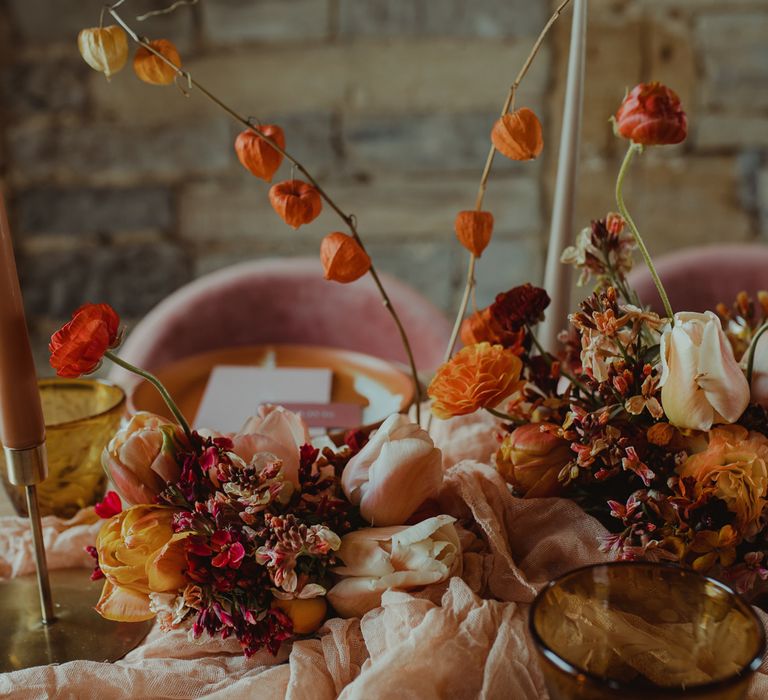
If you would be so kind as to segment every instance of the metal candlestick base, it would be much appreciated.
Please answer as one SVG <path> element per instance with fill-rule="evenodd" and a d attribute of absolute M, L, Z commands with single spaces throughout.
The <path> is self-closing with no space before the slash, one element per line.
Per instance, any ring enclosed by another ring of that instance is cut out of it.
<path fill-rule="evenodd" d="M 49 574 L 56 601 L 53 607 L 54 621 L 46 625 L 41 622 L 38 581 L 35 575 L 19 577 L 0 583 L 0 618 L 3 622 L 3 632 L 0 636 L 0 672 L 4 673 L 36 666 L 80 660 L 111 662 L 120 659 L 141 642 L 152 627 L 153 620 L 135 623 L 120 623 L 103 619 L 93 608 L 98 600 L 102 582 L 89 582 L 87 568 L 52 570 Z"/>

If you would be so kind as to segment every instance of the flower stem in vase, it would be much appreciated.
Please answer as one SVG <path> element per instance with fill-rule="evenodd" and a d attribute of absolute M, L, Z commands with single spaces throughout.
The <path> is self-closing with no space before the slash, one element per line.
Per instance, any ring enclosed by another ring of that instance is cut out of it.
<path fill-rule="evenodd" d="M 641 253 L 662 301 L 667 316 L 673 323 L 674 315 L 669 299 L 646 246 L 634 221 L 628 211 L 623 196 L 623 186 L 625 178 L 635 154 L 643 151 L 643 145 L 636 143 L 631 143 L 626 154 L 618 175 L 616 186 L 616 200 L 619 211 L 627 223 Z"/>

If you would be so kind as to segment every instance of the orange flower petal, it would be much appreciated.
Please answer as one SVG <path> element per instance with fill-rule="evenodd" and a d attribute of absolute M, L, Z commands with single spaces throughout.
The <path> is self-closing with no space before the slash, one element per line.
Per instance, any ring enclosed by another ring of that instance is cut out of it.
<path fill-rule="evenodd" d="M 174 82 L 179 72 L 144 46 L 140 46 L 136 51 L 133 64 L 134 71 L 139 79 L 152 85 L 167 85 Z M 160 39 L 149 42 L 150 46 L 176 66 L 180 68 L 182 64 L 179 52 L 173 43 L 164 39 Z"/>
<path fill-rule="evenodd" d="M 281 149 L 285 149 L 285 137 L 282 128 L 277 125 L 263 125 L 258 128 L 258 133 L 251 129 L 246 129 L 237 136 L 235 143 L 235 151 L 242 165 L 255 176 L 270 182 L 281 164 L 284 156 L 262 138 L 262 134 L 276 143 Z"/>
<path fill-rule="evenodd" d="M 481 256 L 491 239 L 494 221 L 493 215 L 489 212 L 484 211 L 466 210 L 458 213 L 455 222 L 455 231 L 458 239 L 464 247 L 477 257 Z"/>
<path fill-rule="evenodd" d="M 133 590 L 116 586 L 106 580 L 100 599 L 94 608 L 103 618 L 120 622 L 137 622 L 152 619 L 155 615 L 150 609 L 148 596 Z"/>
<path fill-rule="evenodd" d="M 533 111 L 526 108 L 521 108 L 500 118 L 494 125 L 491 134 L 491 139 L 495 148 L 506 157 L 513 160 L 522 161 L 534 159 L 540 154 L 543 148 L 543 137 L 541 124 Z"/>
<path fill-rule="evenodd" d="M 326 279 L 343 283 L 347 283 L 357 280 L 369 271 L 371 267 L 371 260 L 364 250 L 354 238 L 341 232 L 332 232 L 322 240 L 320 253 Z"/>

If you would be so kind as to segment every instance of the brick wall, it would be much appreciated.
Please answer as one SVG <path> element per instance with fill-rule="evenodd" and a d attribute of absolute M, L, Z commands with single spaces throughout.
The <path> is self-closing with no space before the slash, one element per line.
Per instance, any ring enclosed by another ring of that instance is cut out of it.
<path fill-rule="evenodd" d="M 555 3 L 544 0 L 208 0 L 138 25 L 134 15 L 167 3 L 128 0 L 121 13 L 148 36 L 172 38 L 193 75 L 243 113 L 284 126 L 290 147 L 359 221 L 361 232 L 379 266 L 418 287 L 444 309 L 456 308 L 466 259 L 451 233 L 456 209 L 471 207 L 488 145 L 488 133 L 510 82 Z M 195 276 L 248 257 L 315 255 L 322 235 L 340 226 L 329 213 L 296 233 L 282 224 L 268 205 L 265 185 L 240 167 L 231 146 L 238 127 L 198 95 L 145 85 L 127 68 L 109 83 L 82 63 L 73 41 L 80 27 L 97 25 L 100 2 L 93 0 L 0 0 L 0 176 L 9 198 L 28 313 L 42 358 L 46 334 L 84 300 L 108 300 L 128 319 L 138 319 L 160 299 Z M 633 174 L 626 195 L 655 253 L 708 242 L 756 240 L 768 232 L 768 7 L 764 0 L 592 0 L 578 218 L 582 224 L 612 208 L 612 185 L 621 154 L 607 121 L 628 86 L 655 77 L 677 88 L 691 117 L 691 137 L 683 146 L 647 153 Z M 479 264 L 479 303 L 515 283 L 540 280 L 554 173 L 571 14 L 552 33 L 517 99 L 538 111 L 545 122 L 546 151 L 539 163 L 513 164 L 498 158 L 486 201 L 497 220 L 494 242 Z M 291 176 L 285 164 L 278 178 Z"/>

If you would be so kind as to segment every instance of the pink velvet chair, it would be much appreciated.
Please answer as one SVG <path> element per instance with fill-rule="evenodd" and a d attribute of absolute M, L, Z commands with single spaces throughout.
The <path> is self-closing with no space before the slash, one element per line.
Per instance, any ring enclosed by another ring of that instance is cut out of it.
<path fill-rule="evenodd" d="M 739 292 L 743 290 L 753 295 L 760 289 L 768 290 L 768 246 L 756 244 L 735 244 L 731 245 L 717 245 L 683 249 L 655 259 L 657 270 L 667 292 L 674 311 L 696 311 L 713 310 L 720 301 L 730 306 Z M 629 276 L 630 283 L 637 291 L 642 302 L 663 315 L 663 309 L 660 298 L 649 273 L 640 259 Z"/>
<path fill-rule="evenodd" d="M 225 268 L 199 278 L 176 291 L 151 310 L 134 328 L 119 353 L 123 358 L 152 372 L 174 360 L 198 353 L 228 347 L 270 343 L 323 345 L 352 350 L 403 363 L 406 358 L 396 326 L 385 308 L 370 276 L 346 285 L 324 280 L 319 260 L 304 258 L 250 261 Z M 409 336 L 418 369 L 428 373 L 440 363 L 450 335 L 450 323 L 433 304 L 407 285 L 384 273 L 381 278 Z M 114 366 L 109 378 L 124 385 L 133 383 L 133 376 Z"/>

